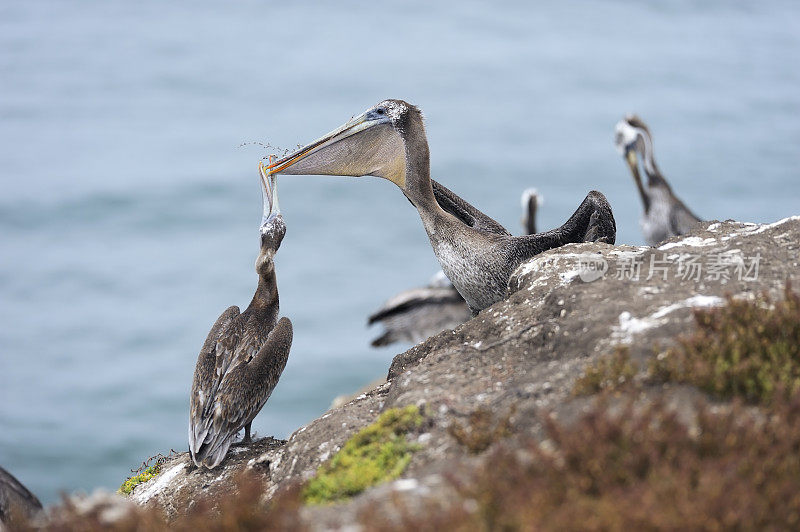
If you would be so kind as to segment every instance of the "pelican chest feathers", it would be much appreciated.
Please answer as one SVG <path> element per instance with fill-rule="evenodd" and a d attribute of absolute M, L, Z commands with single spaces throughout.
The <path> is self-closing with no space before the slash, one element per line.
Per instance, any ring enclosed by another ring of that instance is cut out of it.
<path fill-rule="evenodd" d="M 508 277 L 521 262 L 543 251 L 571 242 L 594 240 L 614 243 L 616 229 L 612 212 L 604 196 L 598 192 L 591 192 L 570 219 L 561 228 L 530 236 L 513 237 L 501 225 L 430 178 L 430 154 L 421 112 L 417 107 L 400 100 L 385 100 L 316 141 L 269 166 L 271 174 L 310 174 L 352 176 L 370 175 L 387 179 L 399 187 L 418 212 L 435 254 L 443 270 L 474 313 L 506 297 Z M 434 195 L 434 188 L 440 188 L 440 194 Z"/>
<path fill-rule="evenodd" d="M 384 303 L 382 307 L 369 316 L 368 325 L 381 322 L 386 330 L 372 342 L 372 347 L 385 346 L 397 342 L 418 343 L 446 329 L 453 329 L 472 317 L 467 304 L 443 272 L 439 270 L 425 287 L 413 288 L 399 293 Z M 521 194 L 522 216 L 521 223 L 526 234 L 536 233 L 536 211 L 542 199 L 535 189 L 527 189 Z M 434 188 L 434 194 L 439 204 L 445 208 L 453 208 L 453 197 L 447 194 L 446 189 L 436 184 Z"/>
<path fill-rule="evenodd" d="M 291 321 L 285 317 L 278 320 L 279 300 L 273 259 L 284 237 L 286 228 L 278 206 L 276 177 L 267 178 L 260 166 L 264 201 L 264 214 L 260 230 L 261 245 L 256 265 L 259 281 L 252 301 L 243 313 L 235 306 L 230 307 L 219 317 L 209 333 L 199 355 L 194 375 L 190 401 L 189 445 L 191 457 L 196 465 L 213 468 L 222 462 L 237 433 L 244 427 L 245 433 L 244 442 L 249 442 L 251 423 L 270 397 L 286 364 L 291 346 L 293 333 Z"/>

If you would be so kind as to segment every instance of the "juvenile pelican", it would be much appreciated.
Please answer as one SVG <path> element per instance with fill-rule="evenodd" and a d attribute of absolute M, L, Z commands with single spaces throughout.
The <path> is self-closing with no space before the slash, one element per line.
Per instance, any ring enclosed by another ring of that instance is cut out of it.
<path fill-rule="evenodd" d="M 591 191 L 569 220 L 559 228 L 534 235 L 513 237 L 499 224 L 430 178 L 430 163 L 429 150 L 421 113 L 418 108 L 400 100 L 385 100 L 323 137 L 270 166 L 270 173 L 305 175 L 375 176 L 387 179 L 396 184 L 418 211 L 434 252 L 443 270 L 475 314 L 505 297 L 509 276 L 522 262 L 539 253 L 572 242 L 597 241 L 614 243 L 616 230 L 612 211 L 604 196 L 600 192 Z M 437 186 L 442 193 L 435 196 Z"/>
<path fill-rule="evenodd" d="M 385 346 L 397 342 L 418 343 L 444 330 L 452 329 L 471 318 L 471 313 L 465 301 L 440 269 L 425 287 L 413 288 L 399 293 L 388 300 L 368 318 L 368 325 L 380 322 L 384 327 L 385 331 L 371 342 L 373 347 Z M 526 189 L 521 196 L 522 210 L 522 226 L 527 234 L 534 234 L 536 230 L 536 211 L 541 198 L 535 189 Z"/>
<path fill-rule="evenodd" d="M 275 176 L 267 177 L 260 164 L 263 198 L 263 215 L 260 230 L 260 252 L 255 265 L 259 280 L 253 299 L 245 311 L 240 313 L 238 306 L 231 306 L 219 317 L 209 333 L 198 357 L 191 393 L 190 408 L 189 447 L 194 464 L 212 469 L 221 463 L 238 432 L 245 428 L 244 444 L 251 441 L 250 429 L 252 421 L 270 397 L 286 364 L 292 342 L 293 332 L 291 321 L 285 316 L 278 321 L 279 300 L 273 259 L 285 235 L 286 227 L 279 209 Z"/>
<path fill-rule="evenodd" d="M 617 150 L 625 157 L 640 195 L 644 209 L 640 222 L 645 239 L 649 245 L 655 246 L 667 238 L 687 233 L 694 224 L 702 220 L 692 212 L 686 206 L 673 192 L 670 185 L 662 175 L 654 159 L 652 137 L 648 128 L 637 115 L 628 115 L 615 126 L 615 142 Z M 637 156 L 637 151 L 641 156 L 645 173 L 648 179 L 646 184 L 642 183 Z"/>

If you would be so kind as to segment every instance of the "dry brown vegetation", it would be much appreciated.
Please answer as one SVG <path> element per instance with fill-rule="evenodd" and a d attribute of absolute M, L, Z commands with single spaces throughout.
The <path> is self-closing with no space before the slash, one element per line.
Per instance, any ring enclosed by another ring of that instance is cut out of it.
<path fill-rule="evenodd" d="M 629 348 L 620 345 L 610 355 L 603 356 L 593 363 L 587 365 L 582 376 L 576 380 L 573 389 L 573 395 L 589 395 L 601 392 L 617 391 L 624 386 L 632 383 L 638 370 L 637 366 L 630 360 Z"/>
<path fill-rule="evenodd" d="M 465 492 L 479 501 L 479 520 L 490 529 L 512 527 L 613 529 L 630 528 L 794 528 L 800 523 L 800 401 L 800 395 L 790 403 L 781 406 L 767 423 L 743 416 L 739 407 L 724 415 L 714 415 L 706 408 L 700 410 L 697 435 L 693 435 L 672 413 L 657 404 L 636 415 L 632 408 L 615 418 L 597 409 L 573 427 L 566 428 L 550 421 L 548 431 L 555 450 L 545 450 L 533 441 L 526 447 L 532 461 L 520 459 L 519 450 L 511 449 L 500 451 L 491 457 Z"/>
<path fill-rule="evenodd" d="M 253 531 L 304 530 L 298 511 L 302 505 L 300 494 L 301 486 L 293 485 L 279 492 L 267 503 L 263 502 L 264 488 L 262 480 L 255 474 L 242 474 L 236 480 L 236 486 L 228 493 L 214 499 L 199 497 L 191 509 L 184 515 L 170 522 L 166 520 L 165 514 L 157 507 L 139 507 L 134 505 L 121 519 L 110 520 L 106 506 L 88 512 L 81 510 L 66 498 L 59 506 L 50 510 L 50 517 L 44 529 L 61 532 L 79 532 L 101 530 L 120 532 L 152 531 L 157 532 L 177 531 L 181 532 L 204 531 Z M 29 524 L 18 524 L 10 530 L 28 531 L 42 529 Z"/>
<path fill-rule="evenodd" d="M 486 450 L 494 443 L 511 435 L 512 431 L 511 418 L 513 411 L 502 417 L 498 417 L 490 409 L 480 408 L 469 414 L 467 424 L 462 424 L 454 420 L 448 428 L 449 434 L 455 438 L 457 442 L 466 448 L 470 453 L 477 454 Z"/>
<path fill-rule="evenodd" d="M 800 390 L 800 295 L 793 292 L 787 282 L 784 301 L 774 302 L 764 294 L 754 301 L 738 300 L 729 297 L 727 305 L 713 309 L 699 309 L 694 312 L 697 328 L 696 332 L 680 340 L 679 345 L 658 356 L 651 365 L 650 372 L 655 380 L 682 382 L 694 385 L 718 398 L 740 397 L 751 403 L 768 404 L 779 392 L 784 398 Z"/>
<path fill-rule="evenodd" d="M 800 394 L 776 407 L 767 420 L 748 414 L 740 404 L 719 415 L 706 406 L 700 408 L 695 431 L 680 423 L 675 414 L 658 403 L 637 412 L 631 405 L 617 415 L 610 415 L 602 403 L 573 426 L 565 427 L 550 419 L 547 429 L 549 438 L 544 446 L 538 442 L 500 444 L 466 480 L 451 480 L 465 501 L 475 501 L 470 512 L 468 504 L 409 509 L 401 519 L 404 527 L 428 529 L 431 523 L 448 530 L 524 530 L 723 529 L 796 529 L 800 524 Z M 380 515 L 365 515 L 361 518 L 372 525 L 380 522 Z"/>
<path fill-rule="evenodd" d="M 551 418 L 547 420 L 547 442 L 504 440 L 484 455 L 477 469 L 472 469 L 456 459 L 451 466 L 455 474 L 448 480 L 461 496 L 457 505 L 430 501 L 421 507 L 400 509 L 400 520 L 388 524 L 377 510 L 360 515 L 360 520 L 371 529 L 407 528 L 459 530 L 600 529 L 730 529 L 796 529 L 800 524 L 800 393 L 787 400 L 775 401 L 766 416 L 737 404 L 720 413 L 707 406 L 699 405 L 696 426 L 692 430 L 681 423 L 672 411 L 659 404 L 637 409 L 631 405 L 612 415 L 602 401 L 577 422 L 566 427 Z M 199 501 L 187 515 L 167 525 L 157 510 L 139 510 L 110 530 L 283 530 L 300 528 L 301 487 L 283 492 L 266 505 L 261 502 L 263 484 L 255 477 L 243 477 L 234 493 L 213 501 Z M 93 530 L 105 528 L 97 516 L 83 515 L 70 521 L 67 517 L 53 523 L 52 530 Z"/>

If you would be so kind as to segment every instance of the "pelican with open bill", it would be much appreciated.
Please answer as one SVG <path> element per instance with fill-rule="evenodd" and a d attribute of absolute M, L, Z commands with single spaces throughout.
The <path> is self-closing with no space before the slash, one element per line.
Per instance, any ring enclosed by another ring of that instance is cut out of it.
<path fill-rule="evenodd" d="M 292 323 L 286 316 L 278 320 L 279 300 L 274 261 L 274 257 L 282 242 L 286 229 L 278 204 L 276 175 L 268 178 L 264 166 L 259 164 L 263 196 L 263 214 L 260 229 L 260 251 L 255 265 L 259 280 L 252 302 L 241 314 L 238 306 L 231 306 L 219 317 L 209 333 L 198 357 L 191 393 L 190 410 L 189 445 L 191 457 L 196 465 L 212 469 L 222 462 L 237 433 L 244 427 L 245 433 L 243 444 L 251 441 L 251 423 L 267 401 L 275 387 L 286 364 L 293 339 Z"/>
<path fill-rule="evenodd" d="M 534 235 L 514 237 L 498 223 L 435 181 L 430 178 L 430 155 L 421 112 L 417 107 L 400 100 L 384 100 L 332 132 L 269 166 L 269 174 L 363 176 L 374 176 L 388 179 L 397 185 L 418 211 L 434 252 L 444 272 L 465 300 L 474 314 L 506 297 L 508 279 L 516 267 L 535 254 L 573 242 L 598 241 L 611 243 L 615 241 L 616 227 L 611 209 L 603 194 L 591 191 L 569 220 L 559 228 Z"/>

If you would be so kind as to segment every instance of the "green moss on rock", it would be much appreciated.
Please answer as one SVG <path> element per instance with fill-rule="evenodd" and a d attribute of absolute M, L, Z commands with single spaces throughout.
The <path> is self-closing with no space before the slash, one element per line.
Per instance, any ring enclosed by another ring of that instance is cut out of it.
<path fill-rule="evenodd" d="M 321 504 L 333 502 L 354 496 L 371 486 L 397 478 L 407 466 L 417 446 L 408 442 L 406 437 L 407 433 L 420 427 L 424 419 L 417 406 L 408 407 L 390 409 L 380 415 L 376 422 L 366 427 L 350 438 L 331 460 L 320 466 L 315 477 L 309 482 L 303 492 L 305 502 L 311 504 Z"/>
<path fill-rule="evenodd" d="M 159 474 L 162 466 L 158 463 L 148 467 L 141 472 L 129 478 L 122 484 L 118 490 L 118 492 L 125 495 L 129 495 L 135 487 L 150 480 Z"/>

